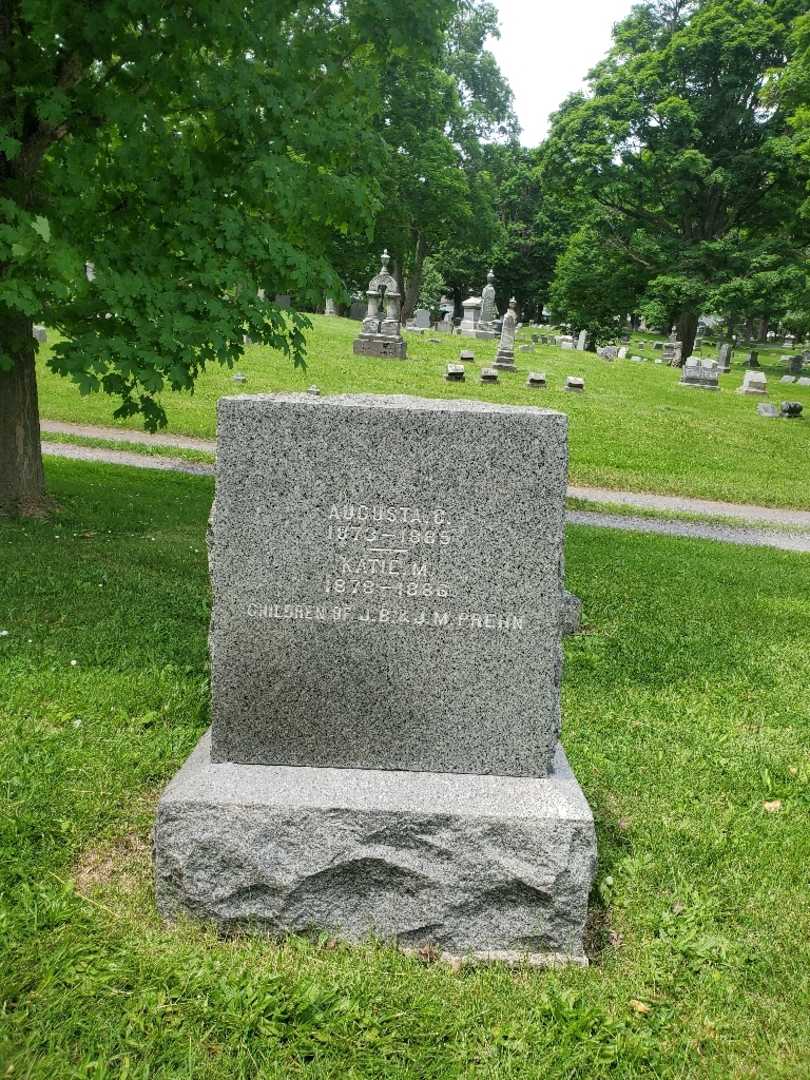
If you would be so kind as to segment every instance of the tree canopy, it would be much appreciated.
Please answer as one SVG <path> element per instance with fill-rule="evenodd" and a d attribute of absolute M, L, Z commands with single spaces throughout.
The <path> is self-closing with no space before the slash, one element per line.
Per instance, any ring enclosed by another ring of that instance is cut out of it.
<path fill-rule="evenodd" d="M 405 7 L 371 0 L 201 0 L 192 4 L 147 0 L 119 0 L 79 5 L 66 0 L 7 0 L 0 19 L 0 505 L 35 507 L 42 495 L 31 324 L 39 320 L 60 333 L 50 363 L 88 392 L 100 389 L 119 396 L 118 417 L 140 412 L 151 429 L 165 421 L 162 390 L 190 388 L 201 369 L 212 361 L 232 363 L 241 353 L 244 334 L 303 359 L 302 317 L 282 312 L 261 296 L 291 291 L 305 303 L 340 285 L 327 254 L 333 236 L 364 231 L 384 200 L 385 147 L 378 125 L 391 65 L 423 65 L 444 50 L 444 26 L 456 8 L 456 0 L 416 0 Z"/>
<path fill-rule="evenodd" d="M 615 30 L 613 48 L 590 75 L 588 91 L 569 98 L 555 116 L 549 140 L 543 149 L 543 180 L 579 207 L 598 260 L 608 261 L 626 281 L 630 263 L 636 266 L 636 286 L 623 296 L 628 305 L 675 322 L 688 356 L 701 312 L 732 314 L 727 305 L 741 303 L 734 315 L 746 313 L 746 280 L 752 272 L 772 273 L 777 251 L 779 272 L 804 261 L 808 234 L 796 224 L 807 165 L 789 133 L 785 106 L 778 98 L 766 103 L 766 85 L 788 60 L 793 19 L 802 5 L 784 0 L 672 0 L 639 4 Z M 564 256 L 555 286 L 556 305 L 563 316 L 582 317 L 582 282 L 571 271 L 572 254 Z M 791 281 L 791 273 L 782 273 L 783 286 Z M 619 280 L 611 272 L 612 289 Z"/>

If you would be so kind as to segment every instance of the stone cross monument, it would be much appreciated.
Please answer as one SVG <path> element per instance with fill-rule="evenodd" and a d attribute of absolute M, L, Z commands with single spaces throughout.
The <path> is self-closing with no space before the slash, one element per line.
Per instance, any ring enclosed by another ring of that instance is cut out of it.
<path fill-rule="evenodd" d="M 373 935 L 407 948 L 435 947 L 445 955 L 537 963 L 584 962 L 583 933 L 596 856 L 593 818 L 560 745 L 567 418 L 550 410 L 463 400 L 289 394 L 225 397 L 218 404 L 217 486 L 209 539 L 213 600 L 210 634 L 212 726 L 160 799 L 154 839 L 157 904 L 167 919 L 183 915 L 280 934 L 324 932 L 355 942 Z"/>
<path fill-rule="evenodd" d="M 390 257 L 386 249 L 381 257 L 381 270 L 370 282 L 367 294 L 368 305 L 360 334 L 353 344 L 353 354 L 398 358 L 406 358 L 407 346 L 401 335 L 400 308 L 401 298 L 396 280 L 388 270 Z"/>

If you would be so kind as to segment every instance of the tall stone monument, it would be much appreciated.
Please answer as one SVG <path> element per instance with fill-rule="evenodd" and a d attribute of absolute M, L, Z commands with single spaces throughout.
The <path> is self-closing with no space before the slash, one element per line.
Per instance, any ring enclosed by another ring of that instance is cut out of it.
<path fill-rule="evenodd" d="M 408 347 L 402 337 L 400 316 L 401 298 L 396 280 L 388 270 L 390 257 L 386 249 L 381 257 L 381 270 L 370 282 L 367 292 L 367 309 L 360 334 L 353 344 L 354 355 L 365 355 L 405 359 Z"/>
<path fill-rule="evenodd" d="M 229 397 L 219 400 L 217 486 L 209 537 L 213 598 L 211 627 L 212 727 L 161 797 L 154 840 L 157 902 L 165 918 L 188 915 L 228 926 L 246 925 L 275 933 L 323 931 L 354 942 L 373 934 L 404 947 L 434 946 L 447 955 L 534 962 L 584 962 L 582 938 L 596 856 L 592 815 L 559 744 L 567 421 L 562 414 L 532 407 L 398 397 L 319 397 L 301 394 Z"/>
<path fill-rule="evenodd" d="M 494 339 L 499 335 L 495 325 L 499 318 L 494 283 L 495 278 L 494 271 L 490 270 L 487 276 L 487 284 L 482 292 L 481 297 L 471 296 L 462 303 L 464 314 L 460 327 L 461 336 L 474 337 L 480 339 Z"/>
<path fill-rule="evenodd" d="M 514 361 L 514 352 L 516 332 L 516 298 L 510 299 L 508 311 L 504 317 L 499 345 L 493 367 L 504 370 L 518 371 Z"/>
<path fill-rule="evenodd" d="M 496 301 L 496 293 L 494 285 L 495 277 L 494 271 L 490 269 L 487 276 L 487 284 L 482 292 L 480 318 L 476 337 L 481 338 L 493 338 L 497 336 L 495 324 L 500 317 Z"/>

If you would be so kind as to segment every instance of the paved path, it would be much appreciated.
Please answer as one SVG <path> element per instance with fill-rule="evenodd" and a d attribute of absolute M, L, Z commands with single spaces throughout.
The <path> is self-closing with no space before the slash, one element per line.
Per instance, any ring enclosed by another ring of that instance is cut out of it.
<path fill-rule="evenodd" d="M 191 474 L 213 476 L 216 467 L 212 464 L 194 463 L 183 459 L 143 454 L 136 452 L 42 441 L 42 451 L 44 455 L 130 466 L 149 469 L 168 471 L 178 471 Z"/>
<path fill-rule="evenodd" d="M 733 518 L 757 524 L 810 528 L 810 511 L 791 510 L 667 495 L 619 491 L 611 489 L 573 485 L 568 488 L 568 496 L 590 502 L 609 503 L 667 512 L 681 512 Z M 58 421 L 41 420 L 42 433 L 67 434 L 116 441 L 196 450 L 216 454 L 216 440 L 161 433 L 153 434 L 142 431 L 106 426 L 83 425 Z M 141 461 L 121 461 L 122 464 L 142 465 Z M 92 455 L 64 455 L 93 459 Z M 160 464 L 154 468 L 172 468 L 176 466 Z M 196 472 L 200 470 L 183 467 L 183 471 Z M 50 453 L 58 453 L 52 446 Z M 96 460 L 114 460 L 97 457 Z M 171 460 L 163 457 L 163 462 Z"/>
<path fill-rule="evenodd" d="M 804 511 L 763 507 L 746 504 L 737 504 L 677 496 L 617 491 L 599 488 L 571 486 L 567 489 L 569 497 L 600 503 L 611 503 L 667 512 L 682 512 L 734 518 L 756 523 L 783 526 L 810 528 L 810 511 Z"/>
<path fill-rule="evenodd" d="M 705 539 L 747 546 L 764 546 L 795 552 L 810 552 L 810 534 L 781 532 L 775 529 L 744 527 L 728 525 L 695 523 L 585 511 L 568 510 L 566 519 L 568 523 L 679 537 Z"/>
<path fill-rule="evenodd" d="M 193 437 L 161 433 L 154 434 L 141 430 L 132 430 L 118 427 L 86 425 L 41 419 L 40 426 L 42 433 L 63 434 L 108 440 L 114 442 L 125 442 L 195 450 L 212 453 L 216 453 L 216 441 Z"/>
<path fill-rule="evenodd" d="M 748 546 L 767 546 L 789 551 L 810 552 L 810 535 L 785 533 L 770 529 L 695 523 L 608 514 L 599 512 L 567 511 L 567 519 L 569 523 L 680 537 L 706 539 Z M 43 454 L 81 460 L 86 460 L 166 471 L 177 471 L 197 475 L 213 476 L 215 472 L 214 464 L 193 463 L 182 459 L 141 454 L 136 452 L 42 441 Z"/>

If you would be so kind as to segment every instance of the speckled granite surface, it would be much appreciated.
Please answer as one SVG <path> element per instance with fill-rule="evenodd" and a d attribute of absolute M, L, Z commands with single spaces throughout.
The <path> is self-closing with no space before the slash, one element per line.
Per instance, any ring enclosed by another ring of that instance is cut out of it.
<path fill-rule="evenodd" d="M 219 436 L 216 502 L 212 520 L 210 555 L 214 599 L 211 629 L 214 760 L 271 764 L 539 776 L 548 770 L 559 733 L 562 601 L 562 549 L 567 458 L 566 416 L 545 410 L 472 401 L 352 396 L 265 395 L 223 398 L 218 407 Z"/>
<path fill-rule="evenodd" d="M 449 955 L 536 963 L 583 962 L 582 937 L 595 863 L 593 816 L 558 745 L 551 774 L 543 779 L 224 764 L 212 764 L 207 734 L 161 798 L 155 832 L 157 901 L 163 916 L 189 915 L 226 926 L 250 926 L 273 933 L 327 931 L 356 942 L 373 934 L 404 947 L 434 946 Z"/>

